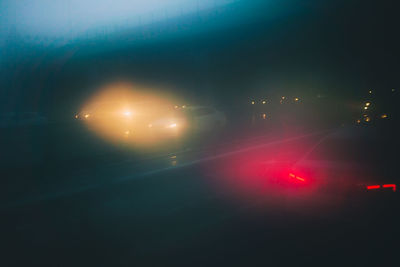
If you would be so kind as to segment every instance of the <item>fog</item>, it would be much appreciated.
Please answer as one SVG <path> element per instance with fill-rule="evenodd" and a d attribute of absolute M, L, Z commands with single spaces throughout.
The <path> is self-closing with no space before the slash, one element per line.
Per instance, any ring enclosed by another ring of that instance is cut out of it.
<path fill-rule="evenodd" d="M 61 37 L 66 38 L 74 38 L 87 32 L 100 29 L 110 31 L 116 30 L 121 27 L 126 27 L 146 24 L 198 11 L 232 3 L 235 0 L 148 0 L 144 1 L 138 0 L 117 0 L 113 1 L 101 0 L 88 0 L 84 1 L 78 0 L 39 0 L 35 1 L 23 0 L 19 1 L 8 0 L 0 2 L 0 25 L 2 25 L 0 39 L 4 40 L 8 36 L 17 34 L 23 38 L 57 38 Z"/>

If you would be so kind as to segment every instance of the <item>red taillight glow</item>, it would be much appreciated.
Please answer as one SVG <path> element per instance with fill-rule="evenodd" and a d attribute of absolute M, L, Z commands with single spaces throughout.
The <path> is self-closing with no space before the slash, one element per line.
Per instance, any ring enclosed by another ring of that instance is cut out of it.
<path fill-rule="evenodd" d="M 380 187 L 380 185 L 372 185 L 365 187 L 368 189 L 366 190 L 379 189 Z"/>
<path fill-rule="evenodd" d="M 386 188 L 392 188 L 393 192 L 397 191 L 396 190 L 396 185 L 394 184 L 385 184 L 381 187 Z"/>
<path fill-rule="evenodd" d="M 388 188 L 392 188 L 393 192 L 397 191 L 396 190 L 396 184 L 383 184 L 382 186 L 380 185 L 374 185 L 366 186 L 367 190 L 375 189 Z"/>
<path fill-rule="evenodd" d="M 295 175 L 293 173 L 289 173 L 289 176 L 292 178 L 294 178 L 300 181 L 304 182 L 305 180 L 305 179 Z"/>

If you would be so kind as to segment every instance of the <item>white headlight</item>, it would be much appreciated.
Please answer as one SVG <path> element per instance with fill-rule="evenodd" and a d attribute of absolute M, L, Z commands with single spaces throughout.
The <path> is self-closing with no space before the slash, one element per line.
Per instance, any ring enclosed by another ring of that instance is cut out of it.
<path fill-rule="evenodd" d="M 167 128 L 176 128 L 177 126 L 177 124 L 176 123 L 172 123 L 168 125 Z"/>
<path fill-rule="evenodd" d="M 123 114 L 124 116 L 129 117 L 133 114 L 132 113 L 131 111 L 124 111 Z"/>

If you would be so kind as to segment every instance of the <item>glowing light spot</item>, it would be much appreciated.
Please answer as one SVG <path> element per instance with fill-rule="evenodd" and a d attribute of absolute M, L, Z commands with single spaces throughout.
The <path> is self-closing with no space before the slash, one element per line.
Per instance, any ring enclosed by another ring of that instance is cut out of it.
<path fill-rule="evenodd" d="M 388 115 L 386 114 L 382 114 L 381 117 L 383 119 L 388 118 Z"/>
<path fill-rule="evenodd" d="M 363 119 L 367 122 L 370 122 L 371 118 L 370 120 L 370 117 L 366 117 Z"/>
<path fill-rule="evenodd" d="M 365 105 L 364 110 L 367 110 L 369 108 L 366 106 Z"/>
<path fill-rule="evenodd" d="M 251 101 L 251 104 L 254 105 L 255 103 L 255 101 Z"/>
<path fill-rule="evenodd" d="M 77 115 L 75 115 L 75 118 L 78 119 L 80 117 Z"/>
<path fill-rule="evenodd" d="M 370 106 L 371 103 L 370 102 L 366 102 L 365 105 L 366 106 Z"/>
<path fill-rule="evenodd" d="M 369 90 L 369 94 L 372 94 L 372 90 Z"/>
<path fill-rule="evenodd" d="M 186 105 L 182 105 L 182 108 L 186 108 Z"/>
<path fill-rule="evenodd" d="M 306 180 L 304 178 L 297 176 L 292 173 L 291 173 L 288 175 L 292 178 L 294 178 L 300 181 L 304 182 Z"/>
<path fill-rule="evenodd" d="M 128 117 L 130 117 L 132 114 L 132 112 L 130 111 L 124 111 L 123 114 Z"/>
<path fill-rule="evenodd" d="M 359 118 L 356 122 L 357 122 L 358 125 L 359 123 L 360 125 L 361 121 Z"/>
<path fill-rule="evenodd" d="M 266 104 L 266 100 L 264 100 L 263 99 L 262 104 Z"/>
<path fill-rule="evenodd" d="M 84 116 L 86 119 L 90 117 L 90 114 L 85 114 Z"/>
<path fill-rule="evenodd" d="M 169 125 L 168 124 L 167 128 L 176 128 L 177 126 L 177 124 L 175 123 L 173 123 Z"/>
<path fill-rule="evenodd" d="M 394 184 L 385 184 L 381 187 L 386 188 L 392 188 L 393 192 L 397 191 L 396 190 L 396 185 Z"/>
<path fill-rule="evenodd" d="M 298 102 L 296 101 L 299 101 L 299 99 L 300 98 L 296 97 L 295 96 L 294 101 Z"/>
<path fill-rule="evenodd" d="M 264 112 L 262 115 L 263 120 L 264 119 L 268 118 L 267 117 L 267 116 Z"/>
<path fill-rule="evenodd" d="M 175 104 L 174 108 L 177 109 L 180 107 L 176 105 Z"/>
<path fill-rule="evenodd" d="M 382 186 L 378 185 L 371 185 L 366 187 L 368 191 L 369 190 L 378 189 Z"/>

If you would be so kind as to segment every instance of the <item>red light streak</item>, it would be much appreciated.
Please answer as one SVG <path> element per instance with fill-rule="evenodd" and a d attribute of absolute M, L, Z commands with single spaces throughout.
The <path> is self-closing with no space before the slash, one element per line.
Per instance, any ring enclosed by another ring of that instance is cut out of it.
<path fill-rule="evenodd" d="M 392 188 L 394 193 L 396 190 L 396 185 L 394 184 L 385 184 L 381 187 L 386 188 Z"/>
<path fill-rule="evenodd" d="M 380 185 L 369 185 L 371 186 L 367 186 L 368 191 L 369 190 L 374 189 L 379 189 L 380 187 Z"/>
<path fill-rule="evenodd" d="M 305 181 L 305 179 L 298 176 L 295 176 L 293 173 L 289 173 L 289 176 L 303 182 Z"/>

